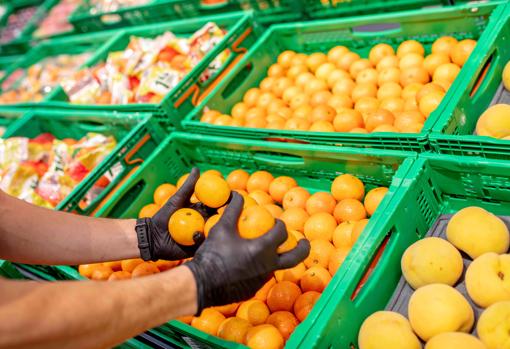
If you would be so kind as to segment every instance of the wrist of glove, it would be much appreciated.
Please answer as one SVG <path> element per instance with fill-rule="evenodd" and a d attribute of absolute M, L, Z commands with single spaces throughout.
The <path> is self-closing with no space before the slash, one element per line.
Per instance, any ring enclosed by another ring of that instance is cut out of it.
<path fill-rule="evenodd" d="M 243 208 L 243 198 L 238 193 L 233 193 L 232 199 L 219 222 L 211 230 L 208 238 L 198 249 L 193 260 L 185 264 L 192 272 L 195 278 L 197 286 L 198 314 L 202 309 L 212 306 L 223 305 L 241 301 L 251 298 L 267 281 L 275 270 L 291 268 L 306 258 L 309 253 L 310 245 L 307 240 L 300 240 L 296 248 L 283 254 L 277 254 L 277 249 L 287 238 L 287 232 L 283 222 L 278 220 L 274 227 L 266 234 L 258 238 L 249 240 L 241 238 L 237 229 L 239 217 Z"/>
<path fill-rule="evenodd" d="M 138 238 L 138 245 L 142 259 L 155 261 L 160 259 L 169 260 L 182 260 L 193 256 L 204 239 L 203 234 L 197 235 L 194 246 L 183 246 L 176 243 L 172 238 L 168 229 L 168 222 L 172 214 L 182 208 L 192 207 L 201 213 L 206 219 L 215 212 L 210 211 L 202 205 L 198 204 L 190 205 L 190 199 L 193 194 L 195 185 L 199 177 L 199 173 L 198 169 L 194 168 L 183 185 L 165 204 L 152 218 L 138 218 L 135 230 Z"/>

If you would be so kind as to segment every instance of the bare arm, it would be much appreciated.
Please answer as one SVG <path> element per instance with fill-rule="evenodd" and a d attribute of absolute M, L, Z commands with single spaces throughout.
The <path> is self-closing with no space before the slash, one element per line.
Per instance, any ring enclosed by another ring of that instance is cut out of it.
<path fill-rule="evenodd" d="M 45 209 L 24 202 L 8 195 L 0 190 L 0 258 L 16 262 L 32 264 L 65 264 L 70 265 L 126 259 L 139 257 L 135 228 L 135 220 L 118 220 L 87 217 Z"/>
<path fill-rule="evenodd" d="M 182 266 L 167 272 L 142 278 L 115 282 L 68 282 L 46 283 L 0 280 L 0 348 L 69 348 L 112 347 L 142 332 L 180 316 L 195 314 L 197 310 L 197 295 L 195 279 L 187 267 Z"/>

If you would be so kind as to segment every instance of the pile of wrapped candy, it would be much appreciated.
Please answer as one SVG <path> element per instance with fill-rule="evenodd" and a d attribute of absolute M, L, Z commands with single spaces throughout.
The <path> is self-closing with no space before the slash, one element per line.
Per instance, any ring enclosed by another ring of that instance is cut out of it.
<path fill-rule="evenodd" d="M 83 54 L 73 55 L 63 54 L 46 58 L 26 69 L 19 69 L 11 74 L 2 84 L 1 88 L 3 92 L 0 96 L 0 103 L 5 103 L 35 102 L 40 101 L 56 87 L 61 82 L 71 77 L 80 66 L 84 64 L 91 55 L 90 53 L 81 53 Z"/>
<path fill-rule="evenodd" d="M 225 32 L 214 23 L 208 23 L 189 38 L 180 38 L 169 31 L 154 38 L 132 37 L 126 49 L 122 51 L 111 52 L 105 61 L 93 67 L 79 71 L 62 84 L 72 103 L 83 104 L 119 104 L 142 103 L 158 103 L 225 37 Z M 230 52 L 225 50 L 212 62 L 201 77 L 202 81 L 206 80 L 220 68 L 228 59 Z"/>
<path fill-rule="evenodd" d="M 55 208 L 116 146 L 116 141 L 113 137 L 95 133 L 89 133 L 79 140 L 69 139 L 58 140 L 52 134 L 44 133 L 33 139 L 22 137 L 16 137 L 5 139 L 0 139 L 0 188 L 9 194 L 31 203 L 48 208 Z M 109 182 L 108 178 L 103 177 L 88 194 L 86 200 L 93 200 Z"/>
<path fill-rule="evenodd" d="M 79 5 L 83 1 L 77 0 L 62 0 L 56 5 L 55 5 L 41 22 L 38 29 L 32 34 L 37 38 L 50 36 L 69 31 L 73 29 L 73 26 L 69 23 L 68 18 L 74 11 Z"/>

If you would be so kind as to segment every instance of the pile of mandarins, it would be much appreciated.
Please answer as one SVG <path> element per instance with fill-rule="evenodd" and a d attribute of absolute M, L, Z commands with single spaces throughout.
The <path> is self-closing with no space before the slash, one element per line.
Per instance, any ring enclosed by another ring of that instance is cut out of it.
<path fill-rule="evenodd" d="M 401 43 L 396 50 L 388 44 L 382 43 L 372 46 L 366 59 L 344 46 L 336 46 L 327 53 L 313 53 L 309 55 L 292 51 L 286 51 L 280 54 L 276 63 L 270 66 L 266 77 L 260 83 L 259 87 L 249 89 L 240 102 L 234 105 L 229 115 L 206 108 L 201 118 L 202 122 L 223 126 L 323 132 L 346 132 L 357 133 L 390 132 L 416 133 L 420 131 L 429 115 L 437 108 L 476 45 L 476 41 L 471 39 L 459 40 L 445 35 L 433 43 L 430 54 L 426 55 L 424 46 L 418 41 L 408 40 Z"/>
<path fill-rule="evenodd" d="M 192 208 L 184 208 L 177 211 L 169 218 L 169 229 L 173 239 L 183 245 L 194 245 L 193 235 L 200 231 L 207 237 L 215 224 L 219 221 L 233 190 L 244 196 L 244 207 L 238 222 L 239 235 L 247 239 L 257 238 L 267 232 L 274 226 L 276 217 L 284 222 L 289 233 L 288 240 L 280 246 L 278 252 L 282 253 L 293 249 L 301 238 L 311 241 L 311 252 L 306 260 L 293 268 L 276 271 L 274 275 L 256 294 L 252 299 L 239 303 L 206 309 L 197 317 L 185 317 L 180 320 L 206 333 L 255 348 L 281 348 L 299 323 L 304 320 L 339 267 L 342 263 L 388 190 L 384 187 L 375 188 L 365 193 L 365 186 L 361 180 L 349 174 L 344 174 L 335 178 L 331 185 L 331 191 L 310 193 L 289 176 L 274 177 L 268 171 L 257 171 L 251 174 L 238 168 L 225 177 L 218 170 L 210 170 L 203 173 L 197 182 L 191 203 L 200 203 L 218 212 L 206 220 L 199 211 Z M 135 259 L 126 261 L 80 266 L 80 272 L 85 276 L 95 280 L 116 280 L 147 275 L 173 267 L 180 263 L 167 261 L 149 262 Z M 144 206 L 140 212 L 139 217 L 151 217 L 169 199 L 184 182 L 188 175 L 183 175 L 176 185 L 163 184 L 157 188 L 154 194 L 154 203 Z"/>

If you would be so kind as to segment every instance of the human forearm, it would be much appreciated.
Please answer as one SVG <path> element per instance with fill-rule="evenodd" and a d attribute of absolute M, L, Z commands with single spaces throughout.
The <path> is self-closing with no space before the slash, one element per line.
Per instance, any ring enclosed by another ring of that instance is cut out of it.
<path fill-rule="evenodd" d="M 92 348 L 111 347 L 150 328 L 157 326 L 178 316 L 194 314 L 197 308 L 195 279 L 187 267 L 179 267 L 167 272 L 139 279 L 115 282 L 73 282 L 46 284 L 6 281 L 0 282 L 0 293 L 8 295 L 0 301 L 0 348 Z"/>
<path fill-rule="evenodd" d="M 34 206 L 0 192 L 0 258 L 22 263 L 41 264 L 67 264 L 71 265 L 139 257 L 136 234 L 134 230 L 135 220 L 115 220 L 86 217 L 49 210 Z"/>

